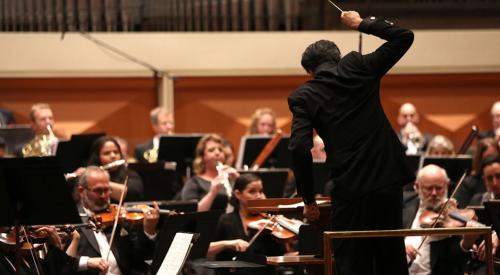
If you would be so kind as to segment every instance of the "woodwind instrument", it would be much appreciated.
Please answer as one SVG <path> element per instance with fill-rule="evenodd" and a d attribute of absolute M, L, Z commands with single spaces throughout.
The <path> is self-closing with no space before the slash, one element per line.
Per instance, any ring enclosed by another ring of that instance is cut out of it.
<path fill-rule="evenodd" d="M 251 167 L 251 170 L 256 170 L 260 168 L 266 160 L 276 147 L 281 139 L 283 135 L 282 131 L 279 128 L 277 131 L 268 142 L 265 146 L 264 148 L 257 157 Z"/>

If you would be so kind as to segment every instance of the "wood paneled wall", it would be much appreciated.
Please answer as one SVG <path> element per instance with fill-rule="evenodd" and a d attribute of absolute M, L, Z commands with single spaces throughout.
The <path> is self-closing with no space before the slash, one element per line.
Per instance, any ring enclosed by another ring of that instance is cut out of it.
<path fill-rule="evenodd" d="M 149 121 L 149 110 L 156 105 L 157 94 L 154 87 L 154 81 L 150 78 L 0 78 L 0 107 L 8 108 L 13 111 L 17 123 L 24 124 L 30 124 L 29 116 L 30 108 L 33 103 L 42 102 L 49 103 L 53 110 L 55 121 L 55 128 L 63 130 L 67 135 L 82 133 L 102 132 L 126 138 L 129 142 L 128 153 L 133 152 L 134 145 L 142 142 L 152 134 Z"/>
<path fill-rule="evenodd" d="M 68 134 L 104 131 L 109 134 L 124 137 L 129 141 L 129 153 L 133 152 L 134 145 L 151 137 L 148 114 L 157 104 L 154 82 L 151 78 L 0 78 L 0 107 L 11 109 L 19 123 L 29 123 L 28 115 L 30 106 L 36 102 L 47 102 L 53 107 L 57 128 L 63 128 Z M 291 119 L 286 100 L 288 94 L 309 77 L 303 76 L 288 76 L 256 77 L 177 77 L 174 82 L 174 105 L 177 133 L 197 132 L 201 133 L 214 132 L 222 134 L 233 142 L 238 149 L 240 137 L 245 134 L 252 113 L 257 108 L 266 106 L 275 110 L 278 116 L 278 126 L 289 133 Z M 421 115 L 420 127 L 424 132 L 447 135 L 459 148 L 473 123 L 484 129 L 491 128 L 490 108 L 493 102 L 500 99 L 500 74 L 427 74 L 389 75 L 383 79 L 381 97 L 386 113 L 396 129 L 396 118 L 399 106 L 408 100 L 416 105 Z"/>

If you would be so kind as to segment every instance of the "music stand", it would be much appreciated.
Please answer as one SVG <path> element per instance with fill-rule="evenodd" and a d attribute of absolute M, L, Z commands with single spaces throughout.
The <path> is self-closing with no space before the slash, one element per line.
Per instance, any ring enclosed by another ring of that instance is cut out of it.
<path fill-rule="evenodd" d="M 90 152 L 92 144 L 99 138 L 105 135 L 105 133 L 91 133 L 93 134 L 88 134 L 72 135 L 70 140 L 66 141 L 62 141 L 58 143 L 56 155 L 62 166 L 64 173 L 69 173 L 74 171 L 80 167 L 86 166 L 90 156 L 91 152 Z"/>
<path fill-rule="evenodd" d="M 30 126 L 25 126 L 20 125 L 13 127 L 0 127 L 0 137 L 3 137 L 5 139 L 6 147 L 6 154 L 15 154 L 17 150 L 20 150 L 22 145 L 26 144 L 34 138 L 35 134 L 33 130 Z"/>
<path fill-rule="evenodd" d="M 208 250 L 209 245 L 215 233 L 216 226 L 220 216 L 223 211 L 209 211 L 205 212 L 199 212 L 176 215 L 172 215 L 166 218 L 160 230 L 156 246 L 153 257 L 153 261 L 151 267 L 153 274 L 156 274 L 177 232 L 184 232 L 199 233 L 199 238 L 195 242 L 191 250 L 189 257 L 191 260 L 196 259 L 205 258 Z"/>
<path fill-rule="evenodd" d="M 259 176 L 262 180 L 264 191 L 267 198 L 279 198 L 283 197 L 284 187 L 287 181 L 288 175 L 288 169 L 282 168 L 280 169 L 261 169 L 253 171 L 251 170 L 238 170 L 239 174 L 251 173 Z"/>
<path fill-rule="evenodd" d="M 176 171 L 182 175 L 186 175 L 190 178 L 190 169 L 193 161 L 195 157 L 195 150 L 198 142 L 203 135 L 201 134 L 187 134 L 185 135 L 174 135 L 164 136 L 160 137 L 159 149 L 158 154 L 158 161 L 162 160 L 170 162 L 177 162 Z"/>
<path fill-rule="evenodd" d="M 38 225 L 71 224 L 81 223 L 81 219 L 71 196 L 70 191 L 57 160 L 55 157 L 35 157 L 33 158 L 14 158 L 0 159 L 0 175 L 1 205 L 5 212 L 0 219 L 0 226 L 25 225 Z"/>
<path fill-rule="evenodd" d="M 270 136 L 244 136 L 241 138 L 239 152 L 236 167 L 240 169 L 245 166 L 251 167 L 253 163 L 264 148 L 271 138 Z M 291 168 L 291 153 L 288 149 L 289 140 L 290 140 L 289 136 L 283 136 L 280 140 L 273 151 L 266 160 L 261 166 L 263 168 Z"/>
<path fill-rule="evenodd" d="M 456 184 L 465 171 L 471 171 L 473 161 L 471 156 L 465 155 L 461 155 L 453 157 L 425 157 L 423 162 L 423 166 L 431 164 L 437 165 L 445 170 L 451 182 Z M 453 190 L 454 186 L 450 185 L 451 190 Z"/>
<path fill-rule="evenodd" d="M 164 160 L 154 163 L 130 163 L 127 167 L 135 171 L 140 175 L 143 185 L 143 198 L 145 201 L 160 200 L 170 200 L 174 198 L 177 193 L 181 188 L 180 183 L 180 179 L 176 179 L 176 175 L 175 171 L 166 169 Z"/>
<path fill-rule="evenodd" d="M 491 201 L 487 201 L 483 202 L 487 215 L 491 222 L 491 224 L 493 228 L 497 234 L 498 236 L 500 233 L 500 200 L 489 200 Z"/>

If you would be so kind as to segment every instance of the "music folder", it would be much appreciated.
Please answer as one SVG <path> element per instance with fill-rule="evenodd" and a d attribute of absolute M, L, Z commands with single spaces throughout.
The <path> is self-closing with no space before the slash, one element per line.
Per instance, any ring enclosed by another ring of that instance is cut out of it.
<path fill-rule="evenodd" d="M 90 156 L 90 152 L 92 144 L 99 138 L 105 135 L 105 133 L 92 133 L 86 134 L 72 135 L 70 140 L 64 141 L 60 141 L 58 144 L 56 154 L 57 158 L 60 162 L 64 173 L 68 173 L 73 172 L 80 167 L 86 167 Z"/>
<path fill-rule="evenodd" d="M 216 211 L 197 212 L 175 215 L 171 215 L 167 217 L 162 225 L 158 235 L 157 244 L 154 253 L 151 268 L 154 275 L 158 271 L 174 239 L 177 232 L 185 232 L 198 233 L 199 238 L 195 240 L 189 254 L 188 260 L 191 260 L 205 258 L 208 250 L 209 245 L 215 233 L 216 226 L 222 211 Z"/>
<path fill-rule="evenodd" d="M 236 166 L 239 170 L 246 166 L 250 167 L 264 148 L 271 138 L 271 136 L 255 135 L 245 136 L 241 137 L 239 152 Z M 290 138 L 289 136 L 283 136 L 272 152 L 261 167 L 264 168 L 291 168 L 291 153 L 288 149 L 288 146 Z"/>
<path fill-rule="evenodd" d="M 128 164 L 128 168 L 135 171 L 140 175 L 143 185 L 143 198 L 145 201 L 160 200 L 172 200 L 182 187 L 180 184 L 182 179 L 177 178 L 175 171 L 165 168 L 165 161 L 159 161 L 155 163 L 132 163 Z"/>
<path fill-rule="evenodd" d="M 82 222 L 70 193 L 70 189 L 64 177 L 58 161 L 55 157 L 34 157 L 32 158 L 12 158 L 0 159 L 0 207 L 4 210 L 4 214 L 0 215 L 0 226 L 27 225 L 39 225 L 72 224 L 80 223 Z"/>
<path fill-rule="evenodd" d="M 493 228 L 497 234 L 498 235 L 500 235 L 500 200 L 489 200 L 491 201 L 487 201 L 483 202 L 485 211 Z"/>
<path fill-rule="evenodd" d="M 250 173 L 255 174 L 261 178 L 262 180 L 264 191 L 266 198 L 279 198 L 283 197 L 284 187 L 287 181 L 288 175 L 288 169 L 284 168 L 278 169 L 269 169 L 247 170 L 237 170 L 241 174 Z"/>
<path fill-rule="evenodd" d="M 190 176 L 190 168 L 195 157 L 195 150 L 198 142 L 203 135 L 201 134 L 178 134 L 165 136 L 160 137 L 159 147 L 158 154 L 158 161 L 162 160 L 169 162 L 176 162 L 176 171 L 181 174 Z"/>
<path fill-rule="evenodd" d="M 16 153 L 20 153 L 23 145 L 29 142 L 34 138 L 35 134 L 32 128 L 28 125 L 17 125 L 13 127 L 0 127 L 0 137 L 3 137 L 5 139 L 6 147 L 6 153 L 9 155 L 13 155 Z"/>
<path fill-rule="evenodd" d="M 459 156 L 445 157 L 425 157 L 423 161 L 423 166 L 431 164 L 437 165 L 445 170 L 452 184 L 456 184 L 460 179 L 464 172 L 468 171 L 469 173 L 472 169 L 473 160 L 471 156 L 465 155 L 457 155 Z M 450 185 L 451 190 L 455 185 Z"/>

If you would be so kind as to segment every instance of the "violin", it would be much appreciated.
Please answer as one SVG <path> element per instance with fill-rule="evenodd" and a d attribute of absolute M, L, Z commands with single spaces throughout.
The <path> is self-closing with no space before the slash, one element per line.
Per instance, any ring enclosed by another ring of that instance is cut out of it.
<path fill-rule="evenodd" d="M 303 223 L 297 220 L 287 218 L 282 215 L 272 215 L 261 213 L 249 219 L 250 221 L 247 226 L 250 228 L 259 231 L 254 236 L 265 230 L 269 232 L 278 239 L 283 240 L 288 240 L 293 238 L 298 235 L 299 228 Z"/>
<path fill-rule="evenodd" d="M 144 218 L 145 212 L 153 208 L 145 204 L 137 204 L 139 205 L 127 206 L 123 206 L 120 215 L 118 216 L 119 220 L 117 221 L 136 225 L 137 224 L 142 224 Z M 117 217 L 118 205 L 111 204 L 108 208 L 101 212 L 95 214 L 94 217 L 105 227 L 112 225 Z M 177 212 L 168 210 L 160 209 L 160 214 L 167 215 L 172 215 Z"/>
<path fill-rule="evenodd" d="M 478 226 L 485 226 L 477 221 L 477 217 L 473 209 L 459 209 L 454 206 L 450 206 L 440 215 L 442 205 L 437 209 L 430 209 L 423 211 L 419 218 L 421 228 L 431 228 L 435 227 L 444 228 L 449 228 L 464 227 L 468 222 L 472 222 Z"/>

